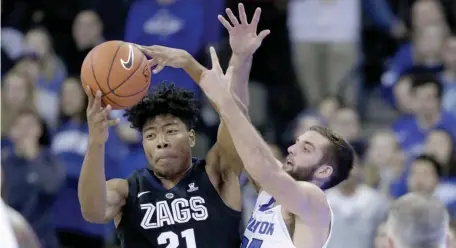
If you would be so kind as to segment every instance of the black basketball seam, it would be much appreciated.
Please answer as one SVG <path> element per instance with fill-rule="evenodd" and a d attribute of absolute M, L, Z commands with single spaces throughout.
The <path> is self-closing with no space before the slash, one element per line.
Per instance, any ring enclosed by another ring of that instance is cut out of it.
<path fill-rule="evenodd" d="M 118 95 L 113 91 L 110 92 L 106 95 L 110 94 L 114 94 L 113 95 L 120 98 L 131 97 L 141 93 L 147 88 L 149 88 L 150 84 L 150 80 L 148 84 L 147 84 L 141 89 L 137 92 L 129 95 Z M 118 88 L 117 86 L 114 90 Z"/>
<path fill-rule="evenodd" d="M 110 76 L 110 73 L 112 69 L 114 62 L 118 53 L 120 49 L 125 43 L 126 42 L 120 42 L 120 43 L 117 48 L 116 52 L 115 52 L 109 68 L 108 70 L 107 79 L 107 85 L 110 92 L 112 92 L 112 90 L 110 86 L 109 80 Z"/>
<path fill-rule="evenodd" d="M 106 94 L 112 94 L 118 97 L 130 97 L 142 92 L 146 87 L 142 88 L 139 92 L 133 93 L 129 95 L 119 95 L 114 92 L 117 89 L 127 82 L 138 70 L 140 68 L 143 61 L 145 57 L 146 56 L 142 56 L 142 57 L 137 68 L 123 81 L 118 85 L 114 88 L 112 90 L 109 86 L 110 91 L 110 92 Z M 109 70 L 108 79 L 108 86 L 109 84 L 109 82 L 110 72 Z M 111 71 L 111 68 L 110 69 Z"/>
<path fill-rule="evenodd" d="M 90 90 L 93 96 L 95 96 L 96 92 L 93 91 L 91 87 Z M 120 107 L 124 107 L 116 103 L 111 100 L 112 104 L 113 102 L 115 106 L 116 105 Z M 87 85 L 85 82 L 85 81 L 81 76 L 81 81 L 82 83 Z"/>
<path fill-rule="evenodd" d="M 101 87 L 96 77 L 96 74 L 95 74 L 93 61 L 95 56 L 95 52 L 96 52 L 94 49 L 94 54 L 92 55 L 91 62 L 91 68 L 93 76 L 98 87 L 101 91 Z M 111 99 L 106 95 L 102 95 L 102 97 L 104 96 L 113 103 L 114 103 L 120 107 L 125 108 L 127 108 L 127 106 L 124 106 L 119 104 Z M 121 43 L 118 48 L 116 52 L 116 55 L 119 49 L 122 44 L 123 43 Z M 109 85 L 108 86 L 109 88 Z"/>

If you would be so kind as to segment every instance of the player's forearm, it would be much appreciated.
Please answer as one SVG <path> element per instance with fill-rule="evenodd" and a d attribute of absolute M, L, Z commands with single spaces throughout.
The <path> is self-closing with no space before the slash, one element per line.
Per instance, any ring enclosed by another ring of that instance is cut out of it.
<path fill-rule="evenodd" d="M 185 66 L 183 67 L 184 71 L 192 78 L 192 80 L 199 84 L 202 73 L 207 69 L 198 62 L 193 56 L 188 53 L 187 56 L 187 62 Z"/>
<path fill-rule="evenodd" d="M 222 119 L 228 129 L 237 151 L 244 164 L 245 169 L 253 179 L 263 186 L 264 181 L 267 184 L 270 174 L 281 170 L 280 166 L 267 144 L 245 116 L 240 110 L 233 99 L 228 96 L 219 107 Z"/>
<path fill-rule="evenodd" d="M 78 185 L 78 196 L 80 203 L 83 216 L 86 220 L 91 222 L 100 223 L 104 221 L 105 211 L 107 207 L 106 184 L 104 161 L 105 145 L 94 143 L 89 141 L 88 149 L 84 159 Z"/>
<path fill-rule="evenodd" d="M 232 82 L 231 84 L 232 90 L 242 103 L 247 109 L 249 106 L 249 95 L 248 86 L 249 76 L 251 68 L 252 62 L 252 56 L 245 56 L 233 54 L 230 60 L 229 66 L 233 66 Z"/>

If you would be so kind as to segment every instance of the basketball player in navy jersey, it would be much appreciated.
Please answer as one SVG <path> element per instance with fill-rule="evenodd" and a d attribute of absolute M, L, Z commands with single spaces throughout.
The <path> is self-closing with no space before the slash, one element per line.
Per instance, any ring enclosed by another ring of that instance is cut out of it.
<path fill-rule="evenodd" d="M 284 164 L 277 161 L 271 150 L 249 121 L 236 98 L 232 96 L 230 85 L 233 68 L 229 67 L 225 75 L 220 67 L 214 48 L 210 48 L 213 69 L 205 72 L 199 82 L 199 86 L 214 104 L 227 127 L 237 150 L 243 162 L 246 172 L 249 173 L 256 185 L 260 186 L 262 190 L 258 197 L 255 209 L 244 233 L 241 248 L 321 248 L 326 246 L 331 234 L 332 224 L 332 212 L 323 191 L 337 185 L 348 177 L 353 166 L 354 152 L 352 148 L 347 142 L 324 127 L 314 126 L 300 135 L 295 144 L 288 148 L 288 155 Z M 237 23 L 225 21 L 224 25 L 228 29 L 235 27 Z"/>
<path fill-rule="evenodd" d="M 196 139 L 193 128 L 198 114 L 198 104 L 192 93 L 168 84 L 161 84 L 139 103 L 127 111 L 126 115 L 132 126 L 142 133 L 144 150 L 150 166 L 137 171 L 126 179 L 113 179 L 106 182 L 104 170 L 104 156 L 104 147 L 108 134 L 108 126 L 115 124 L 118 120 L 108 120 L 110 106 L 101 107 L 101 92 L 97 92 L 95 97 L 87 90 L 89 101 L 87 112 L 89 128 L 89 144 L 82 168 L 78 188 L 78 193 L 83 215 L 86 220 L 96 223 L 105 223 L 114 219 L 122 247 L 131 248 L 161 247 L 165 248 L 212 248 L 239 247 L 240 241 L 238 230 L 240 222 L 241 199 L 239 180 L 242 164 L 225 126 L 222 122 L 219 128 L 217 142 L 208 153 L 205 160 L 195 159 L 191 157 L 191 147 L 195 145 Z M 257 35 L 256 30 L 261 10 L 257 10 L 251 23 L 243 22 L 230 35 L 230 42 L 233 52 L 231 63 L 234 67 L 233 80 L 233 89 L 242 101 L 247 95 L 247 81 L 253 54 L 269 32 L 265 31 Z M 164 66 L 183 68 L 197 83 L 207 70 L 183 50 L 169 48 L 158 46 L 142 47 L 144 52 L 152 57 L 151 65 L 156 66 L 154 72 L 158 73 Z M 240 15 L 245 17 L 243 6 L 240 10 Z"/>

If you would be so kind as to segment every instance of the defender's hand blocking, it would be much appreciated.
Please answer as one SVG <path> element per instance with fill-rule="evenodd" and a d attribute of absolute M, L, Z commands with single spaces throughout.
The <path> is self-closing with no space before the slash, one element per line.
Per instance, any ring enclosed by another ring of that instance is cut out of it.
<path fill-rule="evenodd" d="M 112 120 L 108 120 L 111 109 L 111 105 L 107 105 L 106 107 L 102 107 L 101 100 L 101 91 L 97 90 L 95 97 L 93 95 L 89 86 L 85 87 L 85 91 L 89 99 L 87 109 L 87 118 L 89 130 L 89 139 L 93 142 L 100 144 L 104 144 L 108 137 L 108 127 L 115 125 L 119 122 L 119 119 Z"/>
<path fill-rule="evenodd" d="M 225 74 L 224 74 L 219 62 L 217 55 L 214 48 L 210 46 L 210 52 L 212 64 L 212 70 L 207 70 L 203 73 L 199 84 L 207 96 L 214 104 L 218 105 L 222 103 L 227 97 L 232 98 L 230 87 L 232 73 L 234 68 L 231 65 L 227 70 Z"/>
<path fill-rule="evenodd" d="M 251 23 L 248 23 L 247 18 L 243 4 L 239 2 L 238 9 L 239 13 L 240 23 L 233 13 L 229 8 L 226 9 L 226 13 L 231 22 L 231 23 L 226 20 L 222 15 L 218 15 L 218 19 L 222 24 L 228 31 L 229 35 L 229 39 L 231 48 L 234 54 L 238 55 L 249 56 L 253 54 L 259 47 L 266 36 L 270 34 L 270 30 L 263 30 L 257 36 L 257 29 L 258 23 L 260 19 L 261 13 L 261 8 L 257 8 L 252 19 Z"/>
<path fill-rule="evenodd" d="M 149 62 L 151 67 L 156 66 L 156 68 L 152 72 L 156 74 L 160 72 L 165 66 L 169 66 L 175 68 L 182 68 L 186 66 L 190 60 L 191 56 L 187 51 L 181 49 L 177 49 L 163 46 L 156 45 L 150 46 L 138 46 L 138 47 L 143 53 L 152 58 Z"/>

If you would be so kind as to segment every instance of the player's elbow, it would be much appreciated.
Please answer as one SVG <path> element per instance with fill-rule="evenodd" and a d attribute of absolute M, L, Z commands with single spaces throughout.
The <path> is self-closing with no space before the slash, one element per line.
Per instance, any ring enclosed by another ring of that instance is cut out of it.
<path fill-rule="evenodd" d="M 96 224 L 104 224 L 108 222 L 105 217 L 105 216 L 104 212 L 98 211 L 94 211 L 94 209 L 87 208 L 81 207 L 81 210 L 83 218 L 88 222 Z"/>

